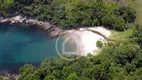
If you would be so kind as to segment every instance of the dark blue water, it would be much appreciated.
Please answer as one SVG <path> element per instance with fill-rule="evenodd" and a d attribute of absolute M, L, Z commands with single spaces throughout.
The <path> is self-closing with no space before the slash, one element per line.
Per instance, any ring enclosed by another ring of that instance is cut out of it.
<path fill-rule="evenodd" d="M 0 24 L 0 69 L 13 69 L 13 71 L 16 67 L 16 69 L 26 63 L 31 63 L 36 65 L 43 60 L 48 59 L 54 58 L 54 57 L 58 56 L 55 49 L 55 44 L 56 38 L 53 38 L 49 37 L 47 32 L 36 28 L 26 28 L 19 26 L 7 24 Z"/>

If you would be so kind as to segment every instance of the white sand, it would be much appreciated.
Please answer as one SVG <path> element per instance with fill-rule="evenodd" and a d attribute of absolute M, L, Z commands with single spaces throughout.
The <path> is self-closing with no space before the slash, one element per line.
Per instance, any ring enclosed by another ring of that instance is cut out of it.
<path fill-rule="evenodd" d="M 90 31 L 85 30 L 88 29 L 89 29 L 97 31 L 104 35 L 104 36 L 109 37 L 111 34 L 112 33 L 108 30 L 102 27 L 91 27 L 89 28 L 81 28 L 78 30 L 69 30 L 67 31 L 68 35 L 71 35 L 68 37 L 72 37 L 77 40 L 74 41 L 77 43 L 78 47 L 77 47 L 80 52 L 79 54 L 83 55 L 84 56 L 85 56 L 89 53 L 93 54 L 91 55 L 96 55 L 96 54 L 99 49 L 96 45 L 96 43 L 99 39 L 100 40 L 103 42 L 107 41 L 102 36 L 97 34 Z"/>

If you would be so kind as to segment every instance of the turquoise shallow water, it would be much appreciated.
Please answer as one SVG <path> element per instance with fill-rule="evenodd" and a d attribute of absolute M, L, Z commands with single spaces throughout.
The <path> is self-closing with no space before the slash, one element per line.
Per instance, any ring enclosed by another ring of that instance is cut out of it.
<path fill-rule="evenodd" d="M 59 55 L 56 53 L 55 46 L 56 38 L 52 38 L 48 36 L 48 33 L 42 30 L 35 28 L 21 28 L 23 27 L 7 24 L 0 24 L 0 69 L 9 69 L 16 68 L 23 65 L 23 64 L 27 63 L 31 63 L 36 64 L 42 61 L 42 60 L 54 58 L 55 57 Z M 62 43 L 63 41 L 61 40 L 58 42 Z"/>

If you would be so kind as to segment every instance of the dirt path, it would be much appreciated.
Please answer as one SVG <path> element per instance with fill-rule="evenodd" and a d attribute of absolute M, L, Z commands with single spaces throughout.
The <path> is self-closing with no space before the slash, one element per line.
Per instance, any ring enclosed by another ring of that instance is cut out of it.
<path fill-rule="evenodd" d="M 118 41 L 111 39 L 108 38 L 104 35 L 98 31 L 89 29 L 84 30 L 86 31 L 90 31 L 99 35 L 106 39 L 108 41 L 118 42 Z"/>

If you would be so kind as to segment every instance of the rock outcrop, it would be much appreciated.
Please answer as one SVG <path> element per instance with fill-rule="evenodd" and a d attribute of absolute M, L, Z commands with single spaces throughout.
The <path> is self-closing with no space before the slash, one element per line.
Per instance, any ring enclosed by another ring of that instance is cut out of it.
<path fill-rule="evenodd" d="M 63 30 L 62 30 L 55 25 L 52 24 L 48 22 L 40 21 L 35 19 L 31 19 L 26 17 L 22 17 L 21 15 L 17 15 L 19 16 L 15 16 L 10 18 L 6 18 L 0 17 L 0 23 L 8 23 L 15 24 L 26 25 L 30 27 L 30 26 L 35 27 L 37 27 L 48 31 L 50 36 L 53 37 L 54 37 L 58 36 L 62 34 Z"/>

